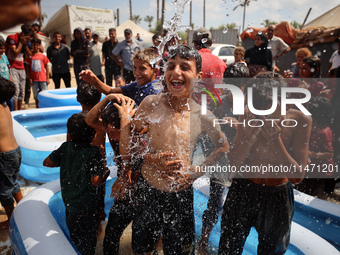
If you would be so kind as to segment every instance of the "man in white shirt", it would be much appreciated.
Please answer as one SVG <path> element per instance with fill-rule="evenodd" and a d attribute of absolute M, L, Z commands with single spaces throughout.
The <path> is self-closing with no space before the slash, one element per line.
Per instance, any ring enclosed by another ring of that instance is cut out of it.
<path fill-rule="evenodd" d="M 333 69 L 336 69 L 339 65 L 340 67 L 340 38 L 336 38 L 334 42 L 338 44 L 338 50 L 335 51 L 332 55 L 329 61 L 330 63 L 330 65 L 328 73 Z"/>
<path fill-rule="evenodd" d="M 104 77 L 102 73 L 102 43 L 98 41 L 100 36 L 99 33 L 96 31 L 95 30 L 92 34 L 92 39 L 93 39 L 90 43 L 90 65 L 91 69 L 96 76 L 103 82 L 104 82 Z"/>
<path fill-rule="evenodd" d="M 267 29 L 268 45 L 268 49 L 270 49 L 272 53 L 273 59 L 273 68 L 275 65 L 275 61 L 281 56 L 285 54 L 291 50 L 291 48 L 280 38 L 275 36 L 276 26 L 274 25 L 269 25 Z"/>

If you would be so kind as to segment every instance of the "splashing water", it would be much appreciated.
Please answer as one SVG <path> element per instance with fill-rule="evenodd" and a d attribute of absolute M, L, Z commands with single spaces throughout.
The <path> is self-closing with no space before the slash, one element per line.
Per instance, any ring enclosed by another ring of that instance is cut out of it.
<path fill-rule="evenodd" d="M 228 32 L 228 28 L 224 28 L 223 31 L 223 33 L 227 33 Z"/>
<path fill-rule="evenodd" d="M 169 22 L 164 22 L 163 27 L 163 29 L 168 31 L 166 35 L 161 40 L 160 38 L 160 43 L 157 47 L 158 51 L 158 55 L 157 58 L 151 60 L 150 63 L 152 65 L 156 64 L 156 68 L 160 68 L 159 62 L 163 59 L 163 56 L 164 50 L 167 43 L 169 41 L 173 38 L 177 39 L 179 40 L 181 39 L 178 33 L 178 31 L 182 30 L 183 29 L 191 29 L 191 26 L 187 25 L 179 25 L 181 24 L 181 20 L 184 13 L 185 7 L 185 5 L 190 3 L 192 1 L 190 0 L 174 0 L 170 3 L 175 6 L 175 14 Z M 176 39 L 175 45 L 170 46 L 169 49 L 176 47 L 177 43 Z"/>

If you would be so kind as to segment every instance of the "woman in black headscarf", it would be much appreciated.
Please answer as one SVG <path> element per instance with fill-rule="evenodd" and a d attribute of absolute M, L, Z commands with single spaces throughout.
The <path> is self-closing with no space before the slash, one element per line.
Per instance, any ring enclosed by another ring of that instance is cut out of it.
<path fill-rule="evenodd" d="M 247 50 L 245 53 L 244 59 L 245 59 L 248 65 L 250 76 L 251 78 L 260 72 L 271 71 L 272 71 L 272 55 L 271 51 L 267 48 L 268 42 L 268 38 L 263 33 L 259 32 L 256 36 L 255 38 L 254 47 Z"/>

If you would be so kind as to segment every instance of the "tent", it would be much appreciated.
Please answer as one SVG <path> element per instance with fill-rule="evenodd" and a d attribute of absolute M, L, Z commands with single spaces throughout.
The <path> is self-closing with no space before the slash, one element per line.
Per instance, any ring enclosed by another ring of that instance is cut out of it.
<path fill-rule="evenodd" d="M 303 29 L 311 28 L 316 27 L 340 27 L 340 3 L 339 5 L 335 7 L 327 12 L 323 14 L 317 18 L 308 23 L 303 26 Z"/>
<path fill-rule="evenodd" d="M 131 29 L 134 37 L 134 39 L 138 32 L 139 33 L 142 40 L 141 44 L 147 46 L 151 46 L 152 44 L 152 37 L 154 34 L 150 32 L 147 31 L 136 24 L 129 19 L 122 24 L 116 28 L 117 35 L 117 39 L 120 41 L 124 40 L 125 39 L 124 34 L 124 30 L 128 28 Z"/>
<path fill-rule="evenodd" d="M 108 33 L 109 28 L 115 27 L 115 18 L 113 10 L 103 9 L 98 9 L 87 7 L 83 7 L 72 5 L 65 5 L 56 13 L 51 17 L 46 25 L 41 29 L 45 34 L 49 33 L 51 37 L 55 31 L 59 31 L 62 35 L 66 35 L 67 43 L 69 46 L 72 39 L 73 41 L 73 31 L 76 27 L 80 27 L 84 29 L 88 27 L 92 31 L 96 31 L 100 33 L 101 37 L 105 37 Z"/>

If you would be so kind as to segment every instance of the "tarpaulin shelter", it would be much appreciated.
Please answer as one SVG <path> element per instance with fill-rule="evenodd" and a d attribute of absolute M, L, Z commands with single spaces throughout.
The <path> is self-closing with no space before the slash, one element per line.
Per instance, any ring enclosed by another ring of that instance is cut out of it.
<path fill-rule="evenodd" d="M 320 16 L 313 20 L 303 26 L 303 29 L 318 27 L 328 27 L 326 28 L 333 27 L 340 27 L 340 4 Z"/>
<path fill-rule="evenodd" d="M 136 24 L 129 19 L 122 24 L 116 28 L 117 35 L 117 39 L 120 41 L 124 40 L 125 39 L 124 34 L 124 30 L 128 28 L 132 30 L 133 36 L 135 38 L 137 34 L 138 33 L 139 33 L 142 40 L 144 40 L 140 43 L 144 46 L 144 45 L 151 46 L 152 44 L 152 37 L 154 34 L 150 32 L 149 32 Z"/>
<path fill-rule="evenodd" d="M 115 16 L 113 10 L 105 9 L 99 9 L 87 7 L 83 7 L 72 5 L 65 5 L 49 19 L 48 23 L 41 29 L 45 34 L 49 32 L 50 36 L 56 31 L 60 32 L 62 35 L 66 35 L 67 40 L 67 44 L 70 45 L 71 40 L 73 40 L 73 30 L 78 27 L 81 27 L 82 29 L 89 28 L 93 31 L 99 32 L 101 37 L 105 37 L 108 33 L 109 28 L 115 27 Z"/>

